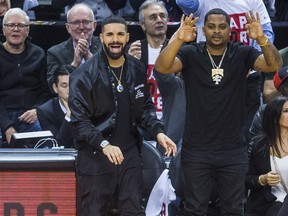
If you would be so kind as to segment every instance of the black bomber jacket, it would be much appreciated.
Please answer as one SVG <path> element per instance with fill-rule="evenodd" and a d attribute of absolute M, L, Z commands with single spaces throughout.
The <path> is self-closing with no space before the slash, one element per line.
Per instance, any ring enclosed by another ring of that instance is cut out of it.
<path fill-rule="evenodd" d="M 71 111 L 71 119 L 74 137 L 76 140 L 76 147 L 78 150 L 89 147 L 95 150 L 95 151 L 103 149 L 99 146 L 104 139 L 109 139 L 115 124 L 117 105 L 116 91 L 116 86 L 112 84 L 113 76 L 109 67 L 108 60 L 102 48 L 90 59 L 78 68 L 70 75 L 70 80 L 69 104 Z M 159 132 L 163 132 L 164 128 L 163 123 L 156 118 L 155 108 L 150 96 L 149 89 L 147 84 L 146 71 L 144 64 L 132 56 L 125 54 L 125 61 L 124 70 L 126 70 L 126 84 L 129 89 L 130 104 L 131 110 L 131 121 L 132 132 L 138 136 L 138 148 L 141 149 L 142 139 L 140 132 L 143 128 L 153 140 Z"/>

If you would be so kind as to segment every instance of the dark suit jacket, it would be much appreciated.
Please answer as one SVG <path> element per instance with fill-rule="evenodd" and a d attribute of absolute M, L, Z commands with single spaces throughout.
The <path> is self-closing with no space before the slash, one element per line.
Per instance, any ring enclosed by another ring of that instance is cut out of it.
<path fill-rule="evenodd" d="M 269 146 L 262 141 L 256 138 L 255 143 L 252 144 L 252 149 L 250 154 L 249 169 L 246 179 L 246 183 L 247 187 L 251 190 L 247 200 L 247 216 L 252 215 L 264 215 L 269 207 L 275 202 L 276 198 L 271 192 L 271 186 L 261 186 L 258 182 L 259 176 L 268 173 L 271 169 Z"/>
<path fill-rule="evenodd" d="M 65 148 L 69 148 L 74 147 L 74 142 L 72 136 L 70 125 L 70 123 L 65 119 L 65 115 L 62 110 L 59 103 L 59 98 L 57 97 L 48 101 L 39 107 L 37 109 L 37 113 L 38 119 L 43 130 L 50 130 L 54 136 L 60 146 L 64 146 Z"/>
<path fill-rule="evenodd" d="M 148 42 L 146 38 L 141 40 L 140 39 L 141 45 L 141 57 L 140 61 L 142 61 L 147 69 L 148 65 Z M 166 39 L 163 44 L 163 45 L 162 49 L 166 47 L 168 45 L 169 39 Z"/>
<path fill-rule="evenodd" d="M 52 92 L 53 92 L 52 86 L 53 82 L 52 78 L 55 71 L 59 66 L 68 64 L 69 65 L 73 62 L 74 56 L 74 52 L 73 41 L 71 37 L 69 39 L 48 49 L 47 54 L 47 78 L 49 87 Z M 99 47 L 101 47 L 101 42 L 99 38 L 94 36 L 93 35 L 90 50 L 91 53 L 94 54 L 97 52 Z"/>

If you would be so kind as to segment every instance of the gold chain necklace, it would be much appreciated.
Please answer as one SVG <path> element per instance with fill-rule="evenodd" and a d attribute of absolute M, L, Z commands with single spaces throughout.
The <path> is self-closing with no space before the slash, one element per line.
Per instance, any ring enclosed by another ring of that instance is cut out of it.
<path fill-rule="evenodd" d="M 111 71 L 117 81 L 117 90 L 118 92 L 122 92 L 124 89 L 123 84 L 122 86 L 121 81 L 122 77 L 124 62 L 121 67 L 121 70 L 119 80 L 118 78 L 112 69 L 110 68 Z"/>
<path fill-rule="evenodd" d="M 219 65 L 217 66 L 208 49 L 207 47 L 207 49 L 208 55 L 213 68 L 212 68 L 211 72 L 211 76 L 216 85 L 218 85 L 221 81 L 224 76 L 224 69 L 221 68 L 222 63 L 224 59 L 227 49 L 227 45 L 226 48 L 224 52 L 220 61 Z"/>

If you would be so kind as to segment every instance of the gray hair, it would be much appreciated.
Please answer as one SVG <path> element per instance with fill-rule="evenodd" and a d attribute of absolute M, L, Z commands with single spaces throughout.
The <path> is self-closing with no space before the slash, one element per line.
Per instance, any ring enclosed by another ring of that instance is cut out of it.
<path fill-rule="evenodd" d="M 139 23 L 142 24 L 144 23 L 144 11 L 149 7 L 152 5 L 157 5 L 161 7 L 164 11 L 167 17 L 168 17 L 168 13 L 166 7 L 165 8 L 165 3 L 163 1 L 155 0 L 147 0 L 140 6 L 139 11 Z"/>
<path fill-rule="evenodd" d="M 4 24 L 6 24 L 7 19 L 12 16 L 16 15 L 18 16 L 20 16 L 18 15 L 23 16 L 25 24 L 29 25 L 30 24 L 30 20 L 28 14 L 27 16 L 26 12 L 19 8 L 12 8 L 8 10 L 5 14 L 2 21 L 4 27 Z"/>
<path fill-rule="evenodd" d="M 83 3 L 77 3 L 68 10 L 66 18 L 67 18 L 67 23 L 69 20 L 69 16 L 70 18 L 71 11 L 79 8 L 83 8 L 87 9 L 88 13 L 90 13 L 90 14 L 92 18 L 93 21 L 94 19 L 94 13 L 93 11 L 87 4 Z"/>

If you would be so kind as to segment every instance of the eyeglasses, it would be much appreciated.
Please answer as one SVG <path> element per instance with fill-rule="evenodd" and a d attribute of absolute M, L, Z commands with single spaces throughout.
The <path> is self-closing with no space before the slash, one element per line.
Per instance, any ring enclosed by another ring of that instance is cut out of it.
<path fill-rule="evenodd" d="M 4 26 L 10 30 L 14 30 L 17 26 L 18 30 L 20 30 L 21 31 L 27 29 L 27 28 L 29 25 L 21 23 L 15 24 L 17 23 L 7 23 L 9 24 L 4 24 Z"/>
<path fill-rule="evenodd" d="M 85 27 L 90 27 L 90 24 L 95 21 L 89 20 L 82 20 L 84 21 L 74 20 L 76 21 L 69 22 L 67 23 L 73 26 L 74 27 L 79 27 L 82 22 L 82 25 Z"/>

